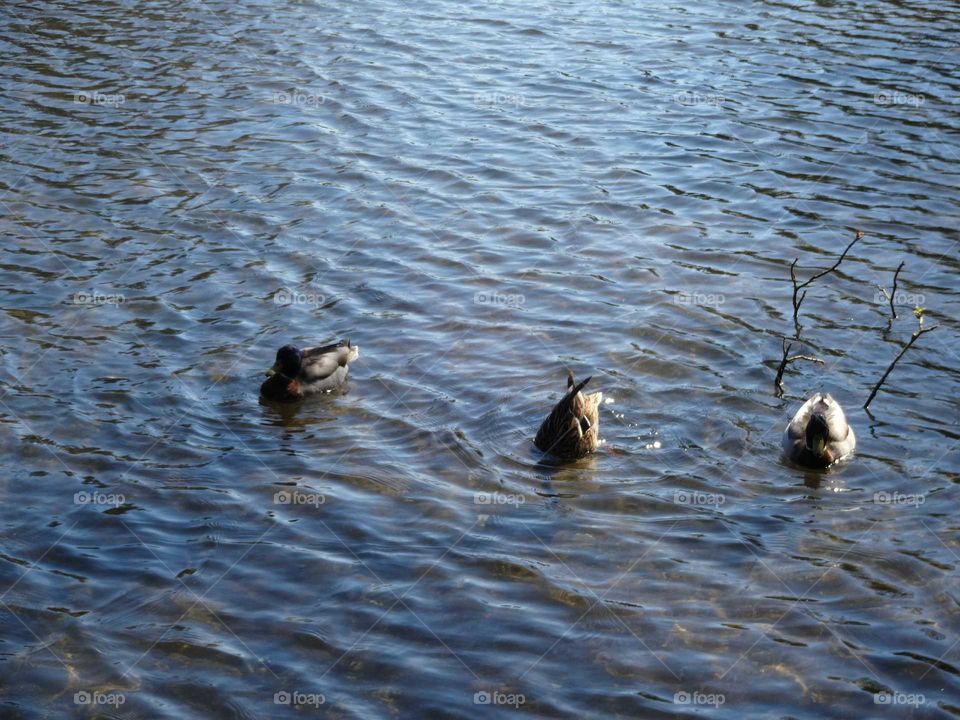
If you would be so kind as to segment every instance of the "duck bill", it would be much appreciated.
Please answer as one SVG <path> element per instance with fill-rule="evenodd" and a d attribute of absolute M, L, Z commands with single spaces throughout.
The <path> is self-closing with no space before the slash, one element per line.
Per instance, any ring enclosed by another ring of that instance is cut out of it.
<path fill-rule="evenodd" d="M 278 373 L 279 372 L 279 368 L 278 368 L 277 364 L 275 364 L 265 372 L 266 377 L 270 377 Z"/>
<path fill-rule="evenodd" d="M 814 448 L 815 452 L 818 456 L 822 456 L 824 454 L 825 446 L 825 441 L 823 437 L 818 437 L 815 442 L 815 446 Z"/>

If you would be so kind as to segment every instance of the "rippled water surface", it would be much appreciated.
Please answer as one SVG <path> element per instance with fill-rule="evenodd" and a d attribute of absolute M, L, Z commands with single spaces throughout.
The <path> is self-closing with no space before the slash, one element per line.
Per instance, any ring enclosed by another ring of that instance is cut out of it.
<path fill-rule="evenodd" d="M 560 717 L 960 717 L 960 433 L 959 10 L 953 2 L 510 2 L 490 3 L 293 0 L 49 2 L 3 3 L 0 147 L 0 445 L 0 701 L 3 718 Z M 257 389 L 280 344 L 328 342 L 343 336 L 362 348 L 345 390 L 285 408 L 259 403 Z M 800 401 L 823 388 L 845 405 L 860 442 L 854 461 L 826 472 L 804 472 L 779 459 L 780 432 Z M 605 393 L 598 453 L 564 467 L 543 461 L 530 442 L 541 419 L 563 391 L 567 367 Z M 837 270 L 809 286 L 792 351 L 825 359 L 788 366 L 782 399 L 773 390 L 782 337 L 794 337 L 789 263 L 802 279 L 832 263 L 858 230 L 865 233 Z M 928 333 L 907 353 L 865 414 L 866 395 L 916 327 L 912 306 L 926 306 Z M 901 260 L 895 323 L 882 295 Z"/>

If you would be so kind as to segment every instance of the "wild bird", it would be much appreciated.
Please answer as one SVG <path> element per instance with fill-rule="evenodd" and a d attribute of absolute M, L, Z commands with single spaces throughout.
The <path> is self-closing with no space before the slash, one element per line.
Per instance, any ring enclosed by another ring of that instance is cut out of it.
<path fill-rule="evenodd" d="M 291 402 L 299 400 L 308 395 L 337 388 L 345 382 L 348 374 L 348 364 L 359 357 L 359 347 L 347 340 L 325 346 L 299 349 L 292 345 L 285 345 L 277 351 L 275 364 L 265 373 L 270 377 L 260 386 L 260 396 L 268 400 L 282 402 Z"/>
<path fill-rule="evenodd" d="M 598 445 L 599 419 L 598 411 L 602 396 L 602 391 L 587 396 L 581 392 L 591 379 L 591 376 L 577 384 L 572 373 L 568 372 L 567 384 L 568 392 L 556 405 L 546 419 L 542 422 L 535 439 L 535 446 L 542 451 L 550 453 L 564 459 L 575 459 L 580 458 L 594 451 Z"/>
<path fill-rule="evenodd" d="M 856 447 L 855 433 L 848 424 L 843 411 L 839 404 L 828 394 L 817 393 L 805 402 L 787 426 L 783 436 L 783 451 L 794 463 L 813 468 L 824 468 L 851 455 Z"/>

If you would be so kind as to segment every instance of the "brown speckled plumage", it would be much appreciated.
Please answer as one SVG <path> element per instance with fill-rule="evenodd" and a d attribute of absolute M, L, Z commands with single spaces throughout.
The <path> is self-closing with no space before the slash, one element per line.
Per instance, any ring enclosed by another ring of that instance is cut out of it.
<path fill-rule="evenodd" d="M 542 423 L 535 438 L 535 444 L 538 449 L 564 459 L 574 459 L 582 457 L 594 451 L 598 445 L 599 421 L 598 409 L 602 398 L 601 391 L 587 396 L 581 392 L 590 380 L 590 376 L 579 384 L 575 383 L 572 373 L 568 373 L 568 392 L 556 405 L 550 414 Z"/>

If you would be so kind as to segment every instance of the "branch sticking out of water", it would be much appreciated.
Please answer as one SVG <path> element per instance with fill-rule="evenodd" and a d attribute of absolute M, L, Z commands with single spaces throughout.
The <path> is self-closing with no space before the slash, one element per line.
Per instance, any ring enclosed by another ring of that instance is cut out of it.
<path fill-rule="evenodd" d="M 897 285 L 898 277 L 906 262 L 902 261 L 895 272 L 893 280 L 893 286 L 892 293 L 888 293 L 885 288 L 879 285 L 876 285 L 888 300 L 892 318 L 892 320 L 899 319 L 895 309 L 895 299 L 897 291 Z"/>
<path fill-rule="evenodd" d="M 921 336 L 926 333 L 935 330 L 938 326 L 924 328 L 924 309 L 918 307 L 914 309 L 914 313 L 918 320 L 918 328 L 912 335 L 908 342 L 888 367 L 880 379 L 874 387 L 863 407 L 867 410 L 879 390 L 898 362 Z"/>
<path fill-rule="evenodd" d="M 789 352 L 793 343 L 788 343 L 784 338 L 782 358 L 775 380 L 775 385 L 778 397 L 783 395 L 783 389 L 782 378 L 787 365 L 798 360 L 804 360 L 821 364 L 825 364 L 825 360 L 812 356 L 800 354 L 799 355 L 789 356 Z"/>
<path fill-rule="evenodd" d="M 804 289 L 818 279 L 836 270 L 845 258 L 849 251 L 857 241 L 863 237 L 863 233 L 857 230 L 854 238 L 848 245 L 833 266 L 814 274 L 808 279 L 802 283 L 798 282 L 796 275 L 796 265 L 800 258 L 795 258 L 790 267 L 791 280 L 793 285 L 792 303 L 793 307 L 793 315 L 795 328 L 798 338 L 800 328 L 798 316 L 800 307 L 806 296 L 806 292 Z"/>

